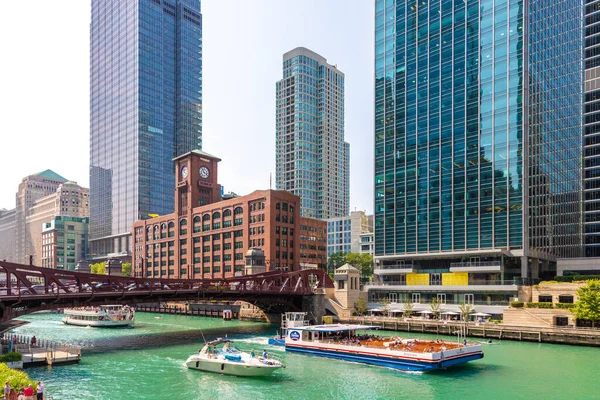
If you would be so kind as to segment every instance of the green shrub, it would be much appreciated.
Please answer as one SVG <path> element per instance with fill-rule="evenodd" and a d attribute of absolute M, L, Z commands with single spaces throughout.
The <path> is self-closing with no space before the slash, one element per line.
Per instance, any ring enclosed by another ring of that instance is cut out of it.
<path fill-rule="evenodd" d="M 560 309 L 568 309 L 570 310 L 574 308 L 575 306 L 575 304 L 571 303 L 557 303 L 555 306 Z"/>
<path fill-rule="evenodd" d="M 527 302 L 526 305 L 527 308 L 538 308 L 539 304 L 540 303 L 532 302 Z"/>
<path fill-rule="evenodd" d="M 524 307 L 524 303 L 520 301 L 514 301 L 510 303 L 510 306 L 514 308 L 522 308 Z"/>
<path fill-rule="evenodd" d="M 12 353 L 8 353 L 0 355 L 0 362 L 5 362 L 3 363 L 10 362 L 17 362 L 22 360 L 22 354 L 18 352 L 10 352 Z"/>
<path fill-rule="evenodd" d="M 539 308 L 550 309 L 554 308 L 552 303 L 550 302 L 542 302 L 538 303 L 538 305 Z"/>
<path fill-rule="evenodd" d="M 25 387 L 30 384 L 35 388 L 35 382 L 29 378 L 29 377 L 25 372 L 9 368 L 6 364 L 0 362 L 0 383 L 1 381 L 3 386 L 4 384 L 7 380 L 12 388 L 18 388 L 21 386 Z"/>
<path fill-rule="evenodd" d="M 555 280 L 559 282 L 569 282 L 586 281 L 596 279 L 600 279 L 600 275 L 585 275 L 575 274 L 577 275 L 561 276 L 557 276 L 556 275 Z"/>

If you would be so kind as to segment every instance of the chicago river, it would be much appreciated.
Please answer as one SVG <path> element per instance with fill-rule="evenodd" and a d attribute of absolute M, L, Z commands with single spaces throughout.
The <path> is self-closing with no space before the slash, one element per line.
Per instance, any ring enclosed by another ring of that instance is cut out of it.
<path fill-rule="evenodd" d="M 33 380 L 44 380 L 48 393 L 56 399 L 151 399 L 155 400 L 190 399 L 404 399 L 588 399 L 596 397 L 597 348 L 507 341 L 496 341 L 496 345 L 484 345 L 485 359 L 437 372 L 411 373 L 330 359 L 285 353 L 283 348 L 266 345 L 268 337 L 274 334 L 278 326 L 267 324 L 224 320 L 212 318 L 137 313 L 135 329 L 97 329 L 64 325 L 57 314 L 32 314 L 21 318 L 31 322 L 17 329 L 17 333 L 75 344 L 83 346 L 81 363 L 67 366 L 29 368 L 27 372 Z M 183 364 L 189 355 L 197 352 L 203 343 L 203 336 L 208 340 L 228 335 L 241 350 L 267 351 L 282 355 L 286 368 L 266 378 L 242 378 L 188 370 Z M 413 333 L 380 331 L 394 336 L 438 338 L 450 341 L 457 338 Z"/>

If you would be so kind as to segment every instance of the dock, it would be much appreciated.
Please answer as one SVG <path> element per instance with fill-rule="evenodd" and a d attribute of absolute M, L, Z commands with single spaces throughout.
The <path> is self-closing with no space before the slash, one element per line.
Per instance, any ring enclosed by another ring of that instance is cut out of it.
<path fill-rule="evenodd" d="M 23 368 L 45 365 L 50 365 L 52 366 L 79 363 L 81 358 L 81 347 L 79 346 L 41 339 L 36 337 L 36 343 L 32 346 L 32 337 L 24 335 L 6 333 L 0 338 L 1 349 L 3 353 L 8 352 L 9 346 L 12 350 L 22 354 Z"/>
<path fill-rule="evenodd" d="M 580 328 L 534 327 L 517 326 L 491 323 L 481 323 L 416 319 L 408 319 L 377 317 L 352 317 L 347 320 L 340 322 L 345 323 L 371 325 L 378 326 L 383 330 L 413 332 L 444 335 L 456 335 L 457 330 L 470 337 L 490 339 L 525 341 L 545 343 L 580 345 L 600 347 L 600 329 Z"/>

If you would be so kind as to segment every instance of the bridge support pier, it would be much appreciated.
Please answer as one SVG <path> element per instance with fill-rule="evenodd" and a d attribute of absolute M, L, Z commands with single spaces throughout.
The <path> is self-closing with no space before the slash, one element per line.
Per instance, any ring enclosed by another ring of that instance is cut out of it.
<path fill-rule="evenodd" d="M 302 311 L 307 312 L 310 319 L 314 319 L 315 324 L 322 324 L 322 318 L 325 314 L 325 294 L 315 294 L 310 296 L 303 296 L 302 301 Z"/>

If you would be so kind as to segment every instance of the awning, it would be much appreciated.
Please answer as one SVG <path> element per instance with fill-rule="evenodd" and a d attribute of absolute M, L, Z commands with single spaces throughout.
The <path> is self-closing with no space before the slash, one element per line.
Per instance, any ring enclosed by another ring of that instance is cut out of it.
<path fill-rule="evenodd" d="M 374 309 L 370 309 L 367 311 L 373 312 L 377 312 L 384 311 L 380 308 L 372 308 Z"/>
<path fill-rule="evenodd" d="M 469 315 L 475 316 L 488 317 L 492 315 L 490 314 L 480 312 L 476 312 L 478 313 L 473 313 Z"/>
<path fill-rule="evenodd" d="M 432 312 L 428 310 L 423 310 L 421 311 L 417 311 L 417 313 L 426 314 L 432 314 Z"/>
<path fill-rule="evenodd" d="M 452 315 L 458 315 L 461 313 L 450 311 L 443 311 L 445 312 L 441 312 L 441 314 Z"/>

